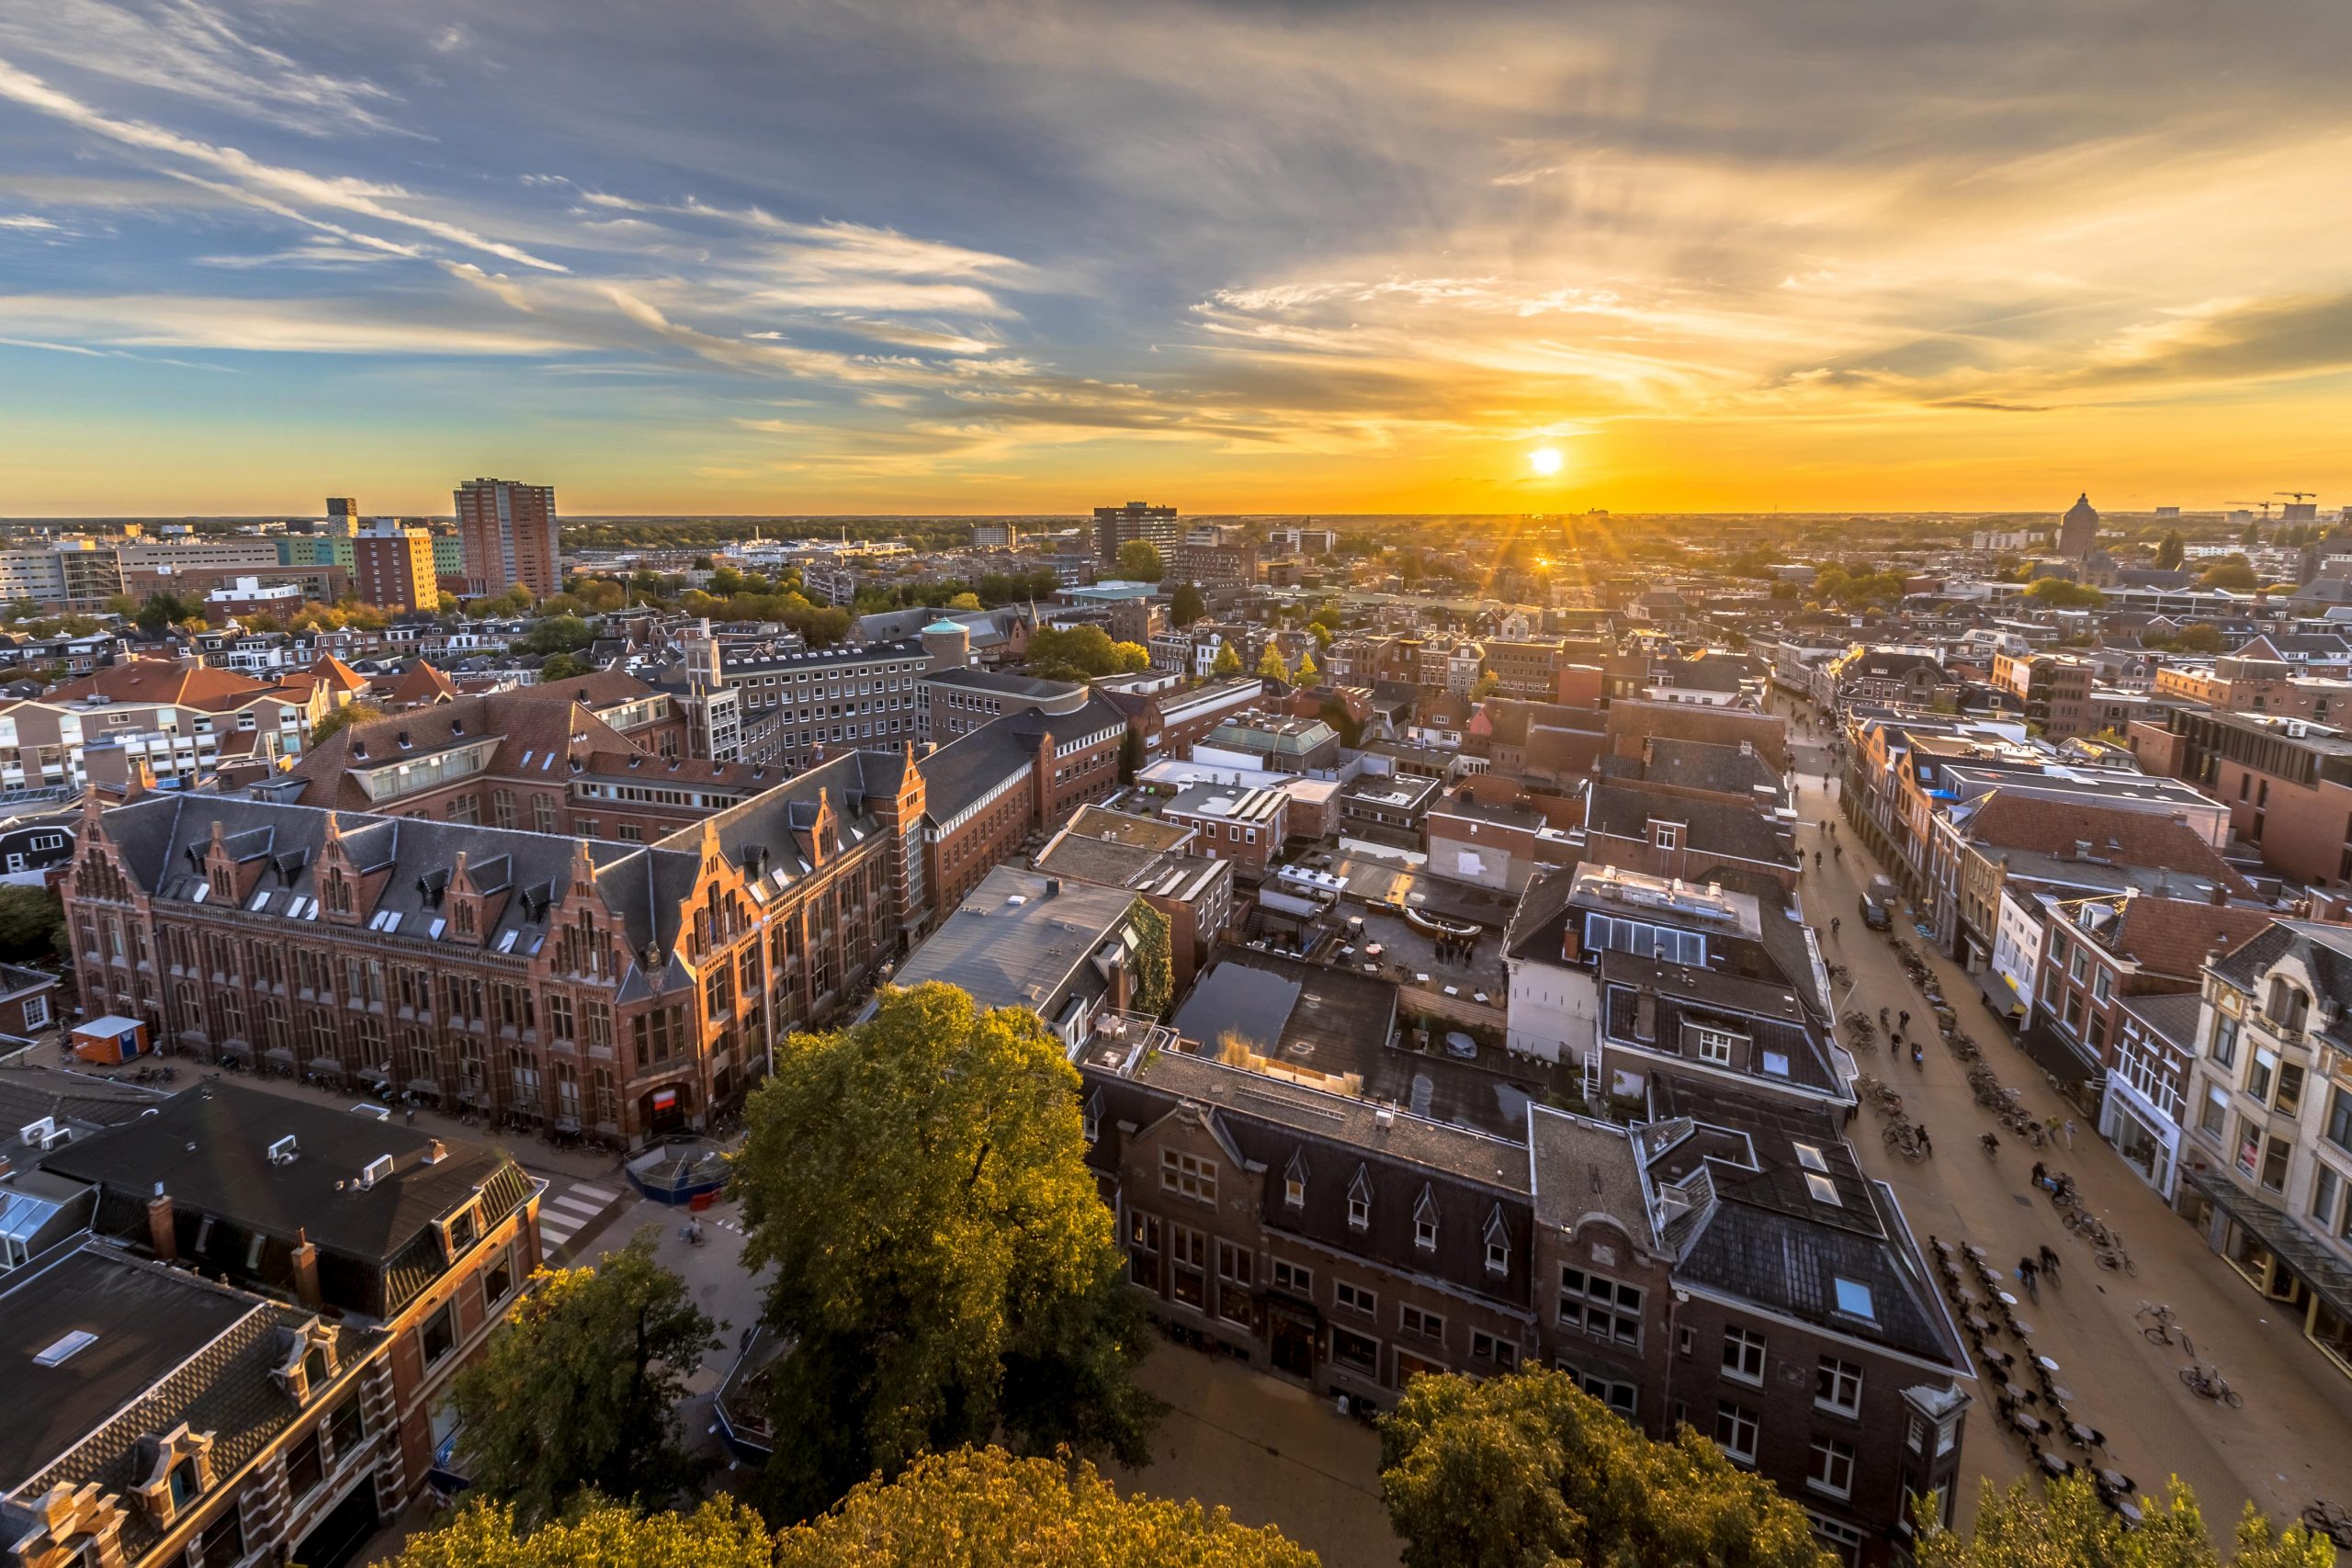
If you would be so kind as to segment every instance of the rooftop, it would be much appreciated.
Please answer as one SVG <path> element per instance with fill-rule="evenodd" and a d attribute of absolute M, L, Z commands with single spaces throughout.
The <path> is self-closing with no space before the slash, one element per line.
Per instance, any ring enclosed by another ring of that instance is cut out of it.
<path fill-rule="evenodd" d="M 982 1008 L 1020 1007 L 1041 1011 L 1059 1005 L 1058 992 L 1103 943 L 1116 937 L 1136 899 L 1126 891 L 998 865 L 907 960 L 896 979 L 906 987 L 939 980 L 968 991 Z"/>

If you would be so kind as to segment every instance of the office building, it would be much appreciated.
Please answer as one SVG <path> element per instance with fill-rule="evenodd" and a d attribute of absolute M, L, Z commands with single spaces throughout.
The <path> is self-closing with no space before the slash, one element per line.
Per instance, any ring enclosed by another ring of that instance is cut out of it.
<path fill-rule="evenodd" d="M 1159 549 L 1164 559 L 1172 558 L 1173 552 L 1184 535 L 1175 507 L 1132 501 L 1122 506 L 1096 507 L 1094 513 L 1095 557 L 1104 570 L 1114 570 L 1121 547 L 1132 540 L 1146 540 Z"/>

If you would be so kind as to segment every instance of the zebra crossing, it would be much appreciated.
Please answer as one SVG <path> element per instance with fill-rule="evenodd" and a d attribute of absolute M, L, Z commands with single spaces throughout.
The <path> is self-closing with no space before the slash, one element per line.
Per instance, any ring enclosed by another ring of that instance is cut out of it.
<path fill-rule="evenodd" d="M 559 1191 L 552 1189 L 541 1205 L 539 1224 L 545 1248 L 549 1254 L 568 1246 L 571 1240 L 601 1221 L 624 1200 L 621 1192 L 582 1183 L 571 1183 Z"/>

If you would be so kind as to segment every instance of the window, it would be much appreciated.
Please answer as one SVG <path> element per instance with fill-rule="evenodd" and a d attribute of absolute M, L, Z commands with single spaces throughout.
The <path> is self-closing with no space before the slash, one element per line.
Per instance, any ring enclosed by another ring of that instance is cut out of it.
<path fill-rule="evenodd" d="M 1336 1306 L 1372 1316 L 1376 1314 L 1377 1296 L 1375 1292 L 1365 1290 L 1348 1281 L 1342 1280 L 1335 1283 L 1334 1297 Z"/>
<path fill-rule="evenodd" d="M 1862 1379 L 1862 1368 L 1832 1357 L 1822 1357 L 1817 1364 L 1815 1403 L 1818 1407 L 1849 1416 L 1858 1415 Z"/>
<path fill-rule="evenodd" d="M 244 1554 L 244 1540 L 239 1505 L 232 1505 L 205 1528 L 197 1538 L 198 1556 L 206 1568 L 226 1568 Z"/>
<path fill-rule="evenodd" d="M 2331 1089 L 2329 1109 L 2324 1134 L 2327 1140 L 2346 1152 L 2352 1152 L 2352 1095 L 2340 1088 Z"/>
<path fill-rule="evenodd" d="M 1850 1495 L 1853 1477 L 1855 1450 L 1850 1444 L 1833 1438 L 1815 1437 L 1812 1442 L 1807 1478 L 1809 1487 L 1843 1499 Z"/>
<path fill-rule="evenodd" d="M 513 1294 L 515 1284 L 515 1273 L 512 1246 L 498 1252 L 481 1275 L 482 1292 L 486 1307 L 493 1312 Z"/>
<path fill-rule="evenodd" d="M 1506 1372 L 1516 1370 L 1518 1356 L 1518 1344 L 1478 1330 L 1473 1330 L 1471 1337 L 1471 1354 L 1474 1360 L 1487 1362 Z"/>
<path fill-rule="evenodd" d="M 1626 1346 L 1640 1345 L 1643 1290 L 1571 1267 L 1563 1267 L 1557 1321 L 1564 1326 L 1580 1327 L 1597 1338 Z"/>
<path fill-rule="evenodd" d="M 1348 1197 L 1348 1224 L 1351 1229 L 1367 1230 L 1369 1224 L 1371 1188 L 1365 1172 L 1361 1167 L 1351 1186 Z"/>
<path fill-rule="evenodd" d="M 2267 1141 L 2259 1179 L 2263 1189 L 2272 1192 L 2283 1192 L 2290 1161 L 2290 1145 L 2284 1141 L 2272 1136 Z"/>
<path fill-rule="evenodd" d="M 169 1499 L 175 1513 L 184 1508 L 199 1495 L 201 1491 L 197 1462 L 193 1458 L 182 1460 L 173 1467 L 169 1476 Z"/>
<path fill-rule="evenodd" d="M 2313 1189 L 2309 1213 L 2323 1229 L 2332 1229 L 2341 1201 L 2345 1179 L 2333 1167 L 2319 1162 L 2315 1167 Z"/>
<path fill-rule="evenodd" d="M 1765 1341 L 1763 1337 L 1740 1328 L 1726 1328 L 1723 1344 L 1722 1359 L 1724 1376 L 1759 1386 L 1762 1382 L 1765 1364 Z"/>
<path fill-rule="evenodd" d="M 1378 1342 L 1334 1324 L 1330 1330 L 1331 1356 L 1334 1362 L 1376 1381 L 1379 1375 L 1380 1349 Z"/>
<path fill-rule="evenodd" d="M 1283 1192 L 1286 1205 L 1293 1208 L 1302 1208 L 1304 1203 L 1305 1181 L 1301 1176 L 1294 1174 L 1285 1176 Z"/>
<path fill-rule="evenodd" d="M 445 1303 L 424 1325 L 421 1340 L 424 1363 L 429 1368 L 437 1364 L 454 1351 L 456 1340 L 454 1303 Z"/>
<path fill-rule="evenodd" d="M 1277 1258 L 1271 1264 L 1271 1277 L 1274 1287 L 1302 1295 L 1311 1295 L 1313 1291 L 1313 1272 L 1311 1269 Z"/>
<path fill-rule="evenodd" d="M 1822 1548 L 1846 1568 L 1860 1568 L 1863 1549 L 1869 1538 L 1863 1532 L 1846 1523 L 1807 1510 L 1808 1523 Z"/>
<path fill-rule="evenodd" d="M 2239 1030 L 2237 1020 L 2223 1016 L 2217 1019 L 2214 1036 L 2210 1051 L 2211 1057 L 2226 1067 L 2234 1065 Z"/>
<path fill-rule="evenodd" d="M 2221 1085 L 2209 1082 L 2206 1100 L 2199 1113 L 2199 1131 L 2210 1140 L 2219 1142 L 2224 1134 L 2229 1100 L 2227 1092 Z"/>
<path fill-rule="evenodd" d="M 1875 1321 L 1874 1303 L 1870 1289 L 1866 1284 L 1841 1277 L 1832 1277 L 1837 1312 L 1869 1321 Z"/>
<path fill-rule="evenodd" d="M 22 1005 L 23 1026 L 28 1032 L 47 1026 L 51 1017 L 49 998 L 43 994 L 28 998 Z"/>
<path fill-rule="evenodd" d="M 1445 1320 L 1443 1316 L 1407 1303 L 1400 1310 L 1400 1331 L 1406 1334 L 1442 1342 L 1445 1333 Z"/>
<path fill-rule="evenodd" d="M 1131 1277 L 1136 1283 L 1156 1291 L 1159 1284 L 1159 1257 L 1162 1242 L 1161 1222 L 1158 1216 L 1137 1211 L 1130 1213 L 1129 1254 Z"/>
<path fill-rule="evenodd" d="M 1746 1463 L 1753 1463 L 1756 1455 L 1758 1432 L 1758 1419 L 1754 1412 L 1736 1404 L 1725 1403 L 1719 1404 L 1713 1438 L 1728 1458 Z"/>
<path fill-rule="evenodd" d="M 315 1427 L 289 1447 L 286 1458 L 286 1481 L 289 1498 L 298 1502 L 318 1487 L 323 1480 L 325 1471 L 321 1434 Z"/>
<path fill-rule="evenodd" d="M 2269 1099 L 2278 1061 L 2273 1053 L 2258 1048 L 2253 1054 L 2246 1079 L 2246 1090 L 2254 1099 L 2267 1102 Z"/>
<path fill-rule="evenodd" d="M 346 1398 L 327 1418 L 326 1427 L 333 1453 L 339 1461 L 351 1453 L 365 1438 L 365 1425 L 359 1394 L 355 1393 Z"/>
<path fill-rule="evenodd" d="M 1721 1031 L 1705 1028 L 1694 1028 L 1693 1033 L 1700 1060 L 1717 1066 L 1728 1066 L 1732 1064 L 1735 1045 L 1747 1043 L 1747 1037 Z"/>
<path fill-rule="evenodd" d="M 1679 829 L 1678 825 L 1654 821 L 1652 825 L 1655 847 L 1662 851 L 1672 851 L 1678 849 Z"/>
<path fill-rule="evenodd" d="M 2306 1077 L 2305 1069 L 2297 1063 L 2282 1063 L 2279 1068 L 2277 1089 L 2272 1101 L 2273 1107 L 2280 1112 L 2291 1114 L 2298 1111 Z"/>
<path fill-rule="evenodd" d="M 1216 1171 L 1211 1162 L 1195 1156 L 1170 1149 L 1163 1149 L 1161 1160 L 1161 1190 L 1211 1204 L 1216 1201 Z"/>
<path fill-rule="evenodd" d="M 1438 1214 L 1433 1194 L 1425 1188 L 1416 1207 L 1414 1215 L 1415 1243 L 1417 1248 L 1432 1252 L 1437 1246 Z"/>
<path fill-rule="evenodd" d="M 1172 1244 L 1170 1255 L 1170 1281 L 1173 1299 L 1187 1305 L 1201 1309 L 1206 1305 L 1206 1275 L 1208 1265 L 1207 1239 L 1204 1233 L 1192 1227 L 1171 1224 L 1169 1232 Z"/>

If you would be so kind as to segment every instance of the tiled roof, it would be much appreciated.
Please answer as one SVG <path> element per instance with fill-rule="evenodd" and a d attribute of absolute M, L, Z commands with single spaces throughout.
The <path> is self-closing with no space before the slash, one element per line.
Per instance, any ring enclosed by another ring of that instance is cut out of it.
<path fill-rule="evenodd" d="M 1795 865 L 1797 857 L 1791 838 L 1751 806 L 1657 792 L 1628 784 L 1595 783 L 1588 797 L 1587 829 L 1591 832 L 1645 841 L 1650 838 L 1649 824 L 1654 818 L 1684 826 L 1683 846 L 1695 854 L 1721 856 L 1778 865 Z"/>
<path fill-rule="evenodd" d="M 948 820 L 1035 756 L 1040 739 L 1050 735 L 1057 746 L 1100 731 L 1126 726 L 1126 715 L 1097 694 L 1069 714 L 1026 713 L 1001 716 L 963 736 L 922 760 L 920 767 L 925 781 L 928 818 L 933 824 Z"/>
<path fill-rule="evenodd" d="M 2140 897 L 2125 900 L 2122 924 L 2106 946 L 2136 961 L 2143 970 L 2165 976 L 2194 977 L 2213 950 L 2233 951 L 2264 931 L 2274 917 L 2265 909 L 2200 901 Z"/>
<path fill-rule="evenodd" d="M 232 709 L 275 689 L 267 682 L 192 660 L 141 658 L 101 668 L 51 693 L 49 701 L 65 703 L 101 697 L 112 702 L 173 704 L 215 711 Z"/>
<path fill-rule="evenodd" d="M 2122 863 L 2203 875 L 2242 896 L 2252 897 L 2252 886 L 2225 863 L 2217 851 L 2186 824 L 2158 813 L 2041 798 L 1996 789 L 1980 799 L 1967 827 L 1968 837 L 1984 852 L 1996 859 L 1999 848 L 2025 849 L 2055 855 L 2087 841 L 2091 856 Z"/>

